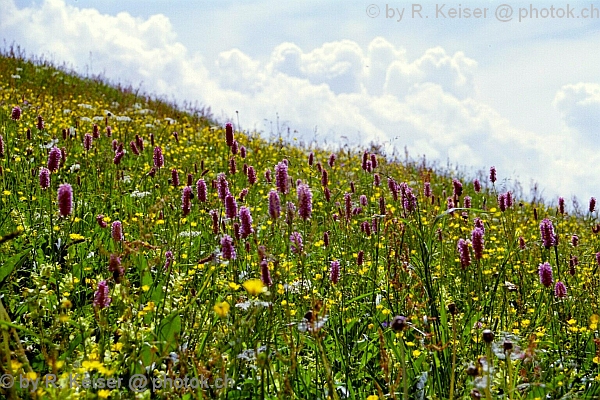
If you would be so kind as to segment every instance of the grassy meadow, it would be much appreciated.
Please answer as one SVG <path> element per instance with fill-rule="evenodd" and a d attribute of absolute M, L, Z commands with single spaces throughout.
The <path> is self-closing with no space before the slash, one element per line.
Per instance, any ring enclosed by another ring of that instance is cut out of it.
<path fill-rule="evenodd" d="M 503 189 L 507 177 L 492 168 L 474 177 L 424 162 L 387 158 L 378 146 L 329 150 L 302 143 L 286 132 L 268 139 L 212 119 L 209 110 L 180 106 L 126 88 L 111 86 L 100 78 L 81 78 L 40 59 L 31 61 L 9 48 L 0 58 L 0 396 L 11 399 L 151 399 L 600 399 L 600 222 L 593 198 L 566 209 L 560 199 L 526 201 Z"/>

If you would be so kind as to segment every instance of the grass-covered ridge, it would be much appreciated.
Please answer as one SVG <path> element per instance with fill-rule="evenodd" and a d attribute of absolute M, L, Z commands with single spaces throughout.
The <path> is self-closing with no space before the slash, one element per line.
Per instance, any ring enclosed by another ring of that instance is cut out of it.
<path fill-rule="evenodd" d="M 55 374 L 61 387 L 20 388 L 19 382 L 0 389 L 6 398 L 150 398 L 151 389 L 137 394 L 129 387 L 131 378 L 148 379 L 154 398 L 407 399 L 486 398 L 491 399 L 598 398 L 600 394 L 600 341 L 598 337 L 600 278 L 600 249 L 598 211 L 586 208 L 574 214 L 505 196 L 488 177 L 479 182 L 419 163 L 388 162 L 377 150 L 328 152 L 224 129 L 201 114 L 179 110 L 162 101 L 62 72 L 47 64 L 7 54 L 0 57 L 0 191 L 1 373 L 33 379 Z M 69 374 L 96 379 L 121 378 L 120 388 L 73 386 Z M 179 388 L 158 388 L 166 379 L 187 378 Z"/>

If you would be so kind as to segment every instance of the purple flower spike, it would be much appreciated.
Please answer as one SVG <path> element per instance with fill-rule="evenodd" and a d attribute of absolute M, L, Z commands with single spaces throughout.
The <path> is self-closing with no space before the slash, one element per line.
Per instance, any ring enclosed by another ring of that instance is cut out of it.
<path fill-rule="evenodd" d="M 109 296 L 109 290 L 107 282 L 104 280 L 99 282 L 97 290 L 94 295 L 93 307 L 100 309 L 105 308 L 109 306 L 111 302 L 111 298 Z"/>
<path fill-rule="evenodd" d="M 425 182 L 424 185 L 424 196 L 428 198 L 430 197 L 432 193 L 431 188 L 430 182 Z"/>
<path fill-rule="evenodd" d="M 174 258 L 173 255 L 172 250 L 171 252 L 170 250 L 165 253 L 165 261 L 164 270 L 166 271 L 172 266 Z"/>
<path fill-rule="evenodd" d="M 228 182 L 224 173 L 219 173 L 217 177 L 217 184 L 218 196 L 223 202 L 229 193 L 229 189 Z"/>
<path fill-rule="evenodd" d="M 180 185 L 179 175 L 177 170 L 176 169 L 172 169 L 171 172 L 171 178 L 172 184 L 175 188 L 176 187 Z"/>
<path fill-rule="evenodd" d="M 51 172 L 57 171 L 59 168 L 62 155 L 61 151 L 58 147 L 53 147 L 50 151 L 48 156 L 47 167 Z"/>
<path fill-rule="evenodd" d="M 552 222 L 548 219 L 544 219 L 540 224 L 540 230 L 543 246 L 548 249 L 556 244 L 556 238 L 553 227 Z"/>
<path fill-rule="evenodd" d="M 41 189 L 44 190 L 48 189 L 50 185 L 50 172 L 47 168 L 43 167 L 41 167 L 39 174 L 39 180 Z"/>
<path fill-rule="evenodd" d="M 222 239 L 221 240 L 221 252 L 223 259 L 230 260 L 232 260 L 236 258 L 236 254 L 235 249 L 233 245 L 233 239 L 228 235 L 224 235 Z"/>
<path fill-rule="evenodd" d="M 107 223 L 104 220 L 104 215 L 100 214 L 96 216 L 96 220 L 98 224 L 101 228 L 105 228 L 107 227 Z"/>
<path fill-rule="evenodd" d="M 21 109 L 17 106 L 15 106 L 12 110 L 11 115 L 11 119 L 15 121 L 16 121 L 20 120 L 22 112 Z"/>
<path fill-rule="evenodd" d="M 312 194 L 310 189 L 308 185 L 304 184 L 300 184 L 297 188 L 298 204 L 299 205 L 298 209 L 298 213 L 301 218 L 305 220 L 309 219 L 312 214 Z"/>
<path fill-rule="evenodd" d="M 161 148 L 157 146 L 157 147 L 154 148 L 154 153 L 153 157 L 154 165 L 156 168 L 160 168 L 164 167 L 164 157 Z"/>
<path fill-rule="evenodd" d="M 475 259 L 478 260 L 482 259 L 483 255 L 484 245 L 484 231 L 477 227 L 473 229 L 471 238 L 473 250 L 474 251 Z"/>
<path fill-rule="evenodd" d="M 459 253 L 460 262 L 463 269 L 467 267 L 471 264 L 470 255 L 467 241 L 463 239 L 459 239 L 457 246 L 457 249 Z"/>
<path fill-rule="evenodd" d="M 547 262 L 544 263 L 539 265 L 538 274 L 539 272 L 540 283 L 546 287 L 550 287 L 552 285 L 553 281 L 553 273 L 551 265 Z"/>
<path fill-rule="evenodd" d="M 560 281 L 557 281 L 554 289 L 555 297 L 560 298 L 565 298 L 567 295 L 567 291 L 566 287 L 564 283 Z"/>
<path fill-rule="evenodd" d="M 234 137 L 233 127 L 231 123 L 227 123 L 226 126 L 226 143 L 228 147 L 233 147 Z"/>
<path fill-rule="evenodd" d="M 122 224 L 120 221 L 114 221 L 111 226 L 111 235 L 113 239 L 114 240 L 118 242 L 122 241 L 124 237 L 123 235 Z"/>
<path fill-rule="evenodd" d="M 470 196 L 465 196 L 463 200 L 464 202 L 464 207 L 467 208 L 471 208 L 472 206 L 472 200 Z"/>
<path fill-rule="evenodd" d="M 226 216 L 228 219 L 232 219 L 236 217 L 237 213 L 237 203 L 235 199 L 232 194 L 227 194 L 225 198 L 225 206 Z"/>
<path fill-rule="evenodd" d="M 255 168 L 253 166 L 249 166 L 247 170 L 247 174 L 248 182 L 250 185 L 254 185 L 257 181 L 257 176 Z"/>
<path fill-rule="evenodd" d="M 275 219 L 279 218 L 281 211 L 280 199 L 278 194 L 276 190 L 272 189 L 269 194 L 269 214 L 271 218 Z"/>
<path fill-rule="evenodd" d="M 36 126 L 39 131 L 44 130 L 45 126 L 45 124 L 42 116 L 38 114 Z"/>
<path fill-rule="evenodd" d="M 254 230 L 252 227 L 252 219 L 250 210 L 247 206 L 242 206 L 239 211 L 239 215 L 241 223 L 241 228 L 240 233 L 242 238 L 246 238 L 254 232 Z"/>
<path fill-rule="evenodd" d="M 490 181 L 493 183 L 495 183 L 497 179 L 496 173 L 496 169 L 493 165 L 490 169 Z"/>
<path fill-rule="evenodd" d="M 337 284 L 339 282 L 340 276 L 340 265 L 339 261 L 335 260 L 330 262 L 330 280 L 333 284 Z"/>
<path fill-rule="evenodd" d="M 271 277 L 270 271 L 269 269 L 267 260 L 263 259 L 260 264 L 261 272 L 261 279 L 264 285 L 267 286 L 272 286 L 273 283 Z"/>
<path fill-rule="evenodd" d="M 207 200 L 207 188 L 206 183 L 203 179 L 199 179 L 196 184 L 198 201 L 201 202 L 206 202 Z"/>
<path fill-rule="evenodd" d="M 457 179 L 453 179 L 453 195 L 457 197 L 459 197 L 462 195 L 463 187 L 462 183 L 458 180 Z"/>
<path fill-rule="evenodd" d="M 476 193 L 480 193 L 481 189 L 481 185 L 479 181 L 480 180 L 475 179 L 473 182 L 474 189 Z"/>
<path fill-rule="evenodd" d="M 182 192 L 182 212 L 183 216 L 187 216 L 190 213 L 191 209 L 191 203 L 192 191 L 191 187 L 187 186 L 185 186 Z"/>
<path fill-rule="evenodd" d="M 294 253 L 299 254 L 302 252 L 303 248 L 303 244 L 302 235 L 298 232 L 293 232 L 290 237 L 291 247 L 291 251 Z"/>
<path fill-rule="evenodd" d="M 92 144 L 93 140 L 92 135 L 91 135 L 88 133 L 86 133 L 84 137 L 84 140 L 83 145 L 85 150 L 88 151 L 91 149 Z"/>
<path fill-rule="evenodd" d="M 113 162 L 115 165 L 119 165 L 125 153 L 123 152 L 125 151 L 117 151 L 115 154 L 113 161 Z"/>
<path fill-rule="evenodd" d="M 559 197 L 558 201 L 559 211 L 560 214 L 564 215 L 565 211 L 565 200 L 563 197 Z"/>
<path fill-rule="evenodd" d="M 72 188 L 70 184 L 63 184 L 59 186 L 58 193 L 58 205 L 60 216 L 65 217 L 72 213 L 73 203 L 73 192 Z"/>
<path fill-rule="evenodd" d="M 135 141 L 131 141 L 130 144 L 130 148 L 135 155 L 138 156 L 140 155 L 140 153 L 136 144 Z"/>
<path fill-rule="evenodd" d="M 275 166 L 276 184 L 278 191 L 282 193 L 287 194 L 289 190 L 288 165 L 284 162 L 280 162 Z"/>
<path fill-rule="evenodd" d="M 328 165 L 332 168 L 333 168 L 336 158 L 335 154 L 332 153 L 329 158 L 328 163 Z"/>
<path fill-rule="evenodd" d="M 506 194 L 502 193 L 498 195 L 498 205 L 500 209 L 502 212 L 506 211 Z"/>

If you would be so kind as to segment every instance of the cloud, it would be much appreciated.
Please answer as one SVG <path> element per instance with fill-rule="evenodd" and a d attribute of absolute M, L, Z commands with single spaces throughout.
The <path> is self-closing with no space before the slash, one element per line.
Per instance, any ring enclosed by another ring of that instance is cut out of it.
<path fill-rule="evenodd" d="M 579 133 L 581 138 L 586 140 L 587 143 L 594 143 L 597 148 L 600 134 L 600 84 L 579 82 L 581 83 L 564 85 L 556 94 L 553 104 L 561 116 L 566 126 L 575 130 Z"/>
<path fill-rule="evenodd" d="M 93 72 L 103 71 L 108 79 L 135 84 L 144 81 L 144 90 L 181 100 L 197 101 L 210 106 L 225 118 L 231 117 L 239 110 L 242 128 L 271 131 L 270 121 L 281 118 L 280 125 L 293 131 L 294 136 L 309 143 L 315 136 L 320 143 L 362 145 L 377 142 L 389 150 L 407 147 L 412 154 L 477 168 L 497 167 L 500 177 L 518 176 L 526 186 L 533 177 L 552 195 L 574 193 L 589 197 L 591 187 L 600 187 L 600 177 L 587 167 L 600 161 L 598 153 L 579 146 L 577 134 L 592 138 L 598 125 L 600 90 L 598 85 L 581 83 L 564 86 L 558 90 L 553 104 L 566 122 L 562 130 L 539 133 L 516 128 L 493 108 L 477 100 L 478 62 L 459 51 L 452 54 L 441 47 L 429 48 L 411 61 L 405 49 L 377 36 L 364 47 L 350 40 L 328 42 L 307 51 L 293 43 L 284 41 L 275 47 L 266 59 L 259 60 L 236 48 L 224 50 L 213 60 L 206 60 L 199 54 L 193 54 L 180 42 L 168 18 L 160 14 L 144 19 L 136 18 L 125 12 L 114 15 L 102 14 L 96 10 L 65 5 L 64 0 L 46 0 L 39 5 L 18 9 L 12 0 L 0 0 L 0 32 L 9 43 L 14 40 L 31 53 L 51 55 L 54 59 L 69 62 L 81 70 L 90 63 L 91 52 Z"/>

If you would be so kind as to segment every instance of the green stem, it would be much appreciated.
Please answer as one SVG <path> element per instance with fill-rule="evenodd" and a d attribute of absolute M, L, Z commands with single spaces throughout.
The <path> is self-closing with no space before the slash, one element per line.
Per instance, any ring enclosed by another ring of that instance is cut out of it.
<path fill-rule="evenodd" d="M 449 400 L 453 400 L 454 394 L 455 379 L 456 363 L 456 324 L 454 318 L 454 314 L 452 317 L 452 365 L 451 374 L 450 387 Z"/>

